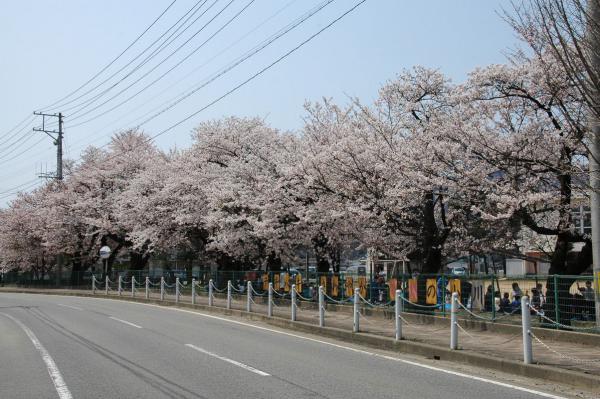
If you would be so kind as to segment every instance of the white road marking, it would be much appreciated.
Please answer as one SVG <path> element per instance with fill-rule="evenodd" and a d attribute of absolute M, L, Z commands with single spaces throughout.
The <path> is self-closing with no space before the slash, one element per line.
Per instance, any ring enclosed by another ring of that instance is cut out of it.
<path fill-rule="evenodd" d="M 203 317 L 219 320 L 260 330 L 288 336 L 304 340 L 318 343 L 366 355 L 394 361 L 411 365 L 464 378 L 478 381 L 516 390 L 533 394 L 543 397 L 553 399 L 568 399 L 568 398 L 543 392 L 498 381 L 441 368 L 403 359 L 367 351 L 308 337 L 264 327 L 242 322 L 221 317 L 183 309 L 163 306 L 138 302 L 128 302 L 135 304 L 160 308 L 160 309 L 171 310 L 192 314 Z M 91 298 L 92 299 L 106 300 L 107 299 Z M 114 299 L 108 300 L 119 301 Z"/>
<path fill-rule="evenodd" d="M 136 324 L 120 319 L 115 317 L 109 316 L 110 319 L 126 324 L 131 326 L 137 328 L 141 329 L 142 327 Z"/>
<path fill-rule="evenodd" d="M 269 328 L 233 320 L 226 318 L 183 309 L 139 302 L 127 302 L 133 304 L 157 308 L 165 310 L 172 310 L 192 314 L 197 316 L 219 320 L 260 330 L 288 336 L 325 345 L 347 350 L 362 354 L 399 362 L 448 374 L 464 378 L 478 381 L 533 394 L 543 397 L 553 399 L 568 399 L 568 398 L 510 384 L 486 378 L 475 376 L 411 361 L 375 353 L 346 346 L 299 335 Z M 105 298 L 81 297 L 93 300 L 108 300 L 122 303 L 122 300 Z"/>
<path fill-rule="evenodd" d="M 217 354 L 211 352 L 191 344 L 186 344 L 186 346 L 191 348 L 197 351 L 224 361 L 242 368 L 259 375 L 264 376 L 271 376 L 267 373 L 242 363 Z"/>
<path fill-rule="evenodd" d="M 14 322 L 24 331 L 40 354 L 43 360 L 60 399 L 72 399 L 72 395 L 54 361 L 50 355 L 32 331 L 19 320 L 8 314 L 0 313 L 0 314 L 10 319 Z"/>
<path fill-rule="evenodd" d="M 79 307 L 68 305 L 59 303 L 56 305 L 63 307 L 70 308 L 76 310 L 82 311 L 83 309 Z"/>

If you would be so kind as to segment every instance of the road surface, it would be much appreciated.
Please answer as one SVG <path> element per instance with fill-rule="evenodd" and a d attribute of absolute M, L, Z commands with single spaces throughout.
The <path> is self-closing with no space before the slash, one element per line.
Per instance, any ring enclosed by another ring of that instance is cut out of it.
<path fill-rule="evenodd" d="M 364 398 L 397 398 L 492 399 L 560 397 L 495 381 L 439 369 L 431 362 L 349 346 L 343 343 L 284 331 L 238 319 L 115 300 L 39 295 L 0 293 L 0 398 L 11 398 L 182 398 L 328 398 L 335 399 Z"/>

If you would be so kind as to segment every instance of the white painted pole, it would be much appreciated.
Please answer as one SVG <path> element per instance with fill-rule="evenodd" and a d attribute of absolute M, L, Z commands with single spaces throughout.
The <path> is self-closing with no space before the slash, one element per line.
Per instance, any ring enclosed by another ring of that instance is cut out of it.
<path fill-rule="evenodd" d="M 136 284 L 135 278 L 136 277 L 132 276 L 131 287 L 131 296 L 134 297 L 135 297 L 135 282 Z"/>
<path fill-rule="evenodd" d="M 231 280 L 228 280 L 227 285 L 227 306 L 226 304 L 227 309 L 231 309 L 232 299 L 232 287 Z"/>
<path fill-rule="evenodd" d="M 145 298 L 148 299 L 149 299 L 149 278 L 150 277 L 146 276 L 145 281 Z"/>
<path fill-rule="evenodd" d="M 324 297 L 323 286 L 319 286 L 318 288 L 318 292 L 319 320 L 319 325 L 320 327 L 324 327 L 325 306 Z"/>
<path fill-rule="evenodd" d="M 96 292 L 95 280 L 95 276 L 93 275 L 92 275 L 92 292 L 94 296 Z"/>
<path fill-rule="evenodd" d="M 211 278 L 209 281 L 208 302 L 208 306 L 211 307 L 213 306 L 213 281 Z"/>
<path fill-rule="evenodd" d="M 164 286 L 165 282 L 164 281 L 164 277 L 161 277 L 160 284 L 160 300 L 163 301 L 164 299 Z"/>
<path fill-rule="evenodd" d="M 118 296 L 121 296 L 122 292 L 121 293 L 122 289 L 122 277 L 120 276 L 118 276 Z"/>
<path fill-rule="evenodd" d="M 107 295 L 108 297 L 109 291 L 109 281 L 110 281 L 108 276 L 106 276 L 105 279 L 105 295 Z"/>
<path fill-rule="evenodd" d="M 252 285 L 251 281 L 248 281 L 247 284 L 247 312 L 251 312 L 252 308 L 251 306 L 252 296 Z"/>
<path fill-rule="evenodd" d="M 179 277 L 177 277 L 175 283 L 175 302 L 178 303 L 179 303 L 180 291 L 180 282 Z"/>
<path fill-rule="evenodd" d="M 450 345 L 450 349 L 454 350 L 458 349 L 458 323 L 457 319 L 458 305 L 458 292 L 452 293 L 451 306 L 451 330 Z"/>
<path fill-rule="evenodd" d="M 523 347 L 524 364 L 530 364 L 533 362 L 532 343 L 530 332 L 531 332 L 531 316 L 529 308 L 529 300 L 528 296 L 523 296 L 521 299 L 522 327 Z"/>
<path fill-rule="evenodd" d="M 192 278 L 192 284 L 191 297 L 191 301 L 193 305 L 196 304 L 196 282 L 195 278 Z"/>
<path fill-rule="evenodd" d="M 353 332 L 355 333 L 359 332 L 359 312 L 360 290 L 359 288 L 355 288 L 354 294 L 353 315 Z"/>
<path fill-rule="evenodd" d="M 397 340 L 401 340 L 402 338 L 402 332 L 401 313 L 402 307 L 401 290 L 396 290 L 395 295 L 395 339 Z"/>
<path fill-rule="evenodd" d="M 272 317 L 273 315 L 273 283 L 271 282 L 269 282 L 268 289 L 268 317 Z"/>
<path fill-rule="evenodd" d="M 291 321 L 296 321 L 297 303 L 297 295 L 295 287 L 296 287 L 295 284 L 292 284 L 291 289 Z"/>

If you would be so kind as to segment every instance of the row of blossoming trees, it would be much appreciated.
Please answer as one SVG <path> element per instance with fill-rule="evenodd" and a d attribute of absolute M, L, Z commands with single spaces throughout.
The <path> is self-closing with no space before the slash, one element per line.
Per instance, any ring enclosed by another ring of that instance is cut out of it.
<path fill-rule="evenodd" d="M 21 195 L 0 213 L 0 251 L 4 269 L 16 268 L 42 274 L 53 266 L 58 253 L 66 254 L 73 271 L 86 270 L 97 261 L 98 248 L 106 243 L 113 248 L 110 262 L 118 254 L 130 253 L 132 269 L 144 267 L 150 255 L 177 250 L 193 259 L 212 260 L 224 269 L 261 266 L 276 269 L 284 262 L 293 261 L 299 249 L 311 249 L 322 272 L 339 265 L 339 249 L 359 246 L 372 247 L 392 258 L 407 257 L 424 272 L 439 272 L 446 259 L 468 253 L 518 253 L 538 247 L 549 252 L 552 273 L 579 274 L 590 265 L 589 240 L 573 228 L 572 206 L 587 199 L 585 114 L 577 91 L 567 84 L 560 68 L 550 69 L 548 60 L 520 57 L 505 65 L 495 65 L 473 71 L 465 83 L 455 84 L 437 71 L 416 67 L 384 85 L 373 105 L 350 99 L 344 107 L 327 100 L 306 105 L 305 124 L 300 132 L 281 132 L 259 119 L 231 117 L 202 123 L 193 131 L 191 148 L 161 152 L 142 131 L 125 131 L 115 135 L 107 147 L 87 149 L 80 160 L 72 164 L 63 183 L 52 182 L 32 192 Z M 584 243 L 583 250 L 573 259 L 569 254 L 574 243 Z"/>

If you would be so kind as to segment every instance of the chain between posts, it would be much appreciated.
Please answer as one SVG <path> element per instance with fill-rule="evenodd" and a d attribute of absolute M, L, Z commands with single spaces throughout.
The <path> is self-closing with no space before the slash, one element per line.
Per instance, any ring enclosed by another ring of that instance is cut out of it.
<path fill-rule="evenodd" d="M 546 349 L 564 359 L 584 364 L 595 364 L 600 362 L 600 359 L 580 359 L 569 356 L 559 352 L 545 343 L 531 331 L 529 331 L 529 334 L 532 338 Z"/>
<path fill-rule="evenodd" d="M 532 310 L 539 316 L 543 319 L 556 326 L 559 327 L 567 329 L 577 330 L 582 331 L 593 331 L 597 330 L 597 326 L 589 327 L 578 327 L 567 325 L 557 322 L 546 316 L 530 305 L 529 304 L 529 308 Z"/>
<path fill-rule="evenodd" d="M 476 338 L 473 335 L 466 331 L 466 329 L 462 327 L 458 321 L 456 323 L 457 328 L 459 329 L 469 337 L 469 338 L 474 339 Z"/>
<path fill-rule="evenodd" d="M 428 305 L 424 305 L 412 302 L 403 297 L 401 297 L 401 300 L 404 302 L 416 307 L 431 309 L 439 308 L 442 307 L 442 304 Z"/>

